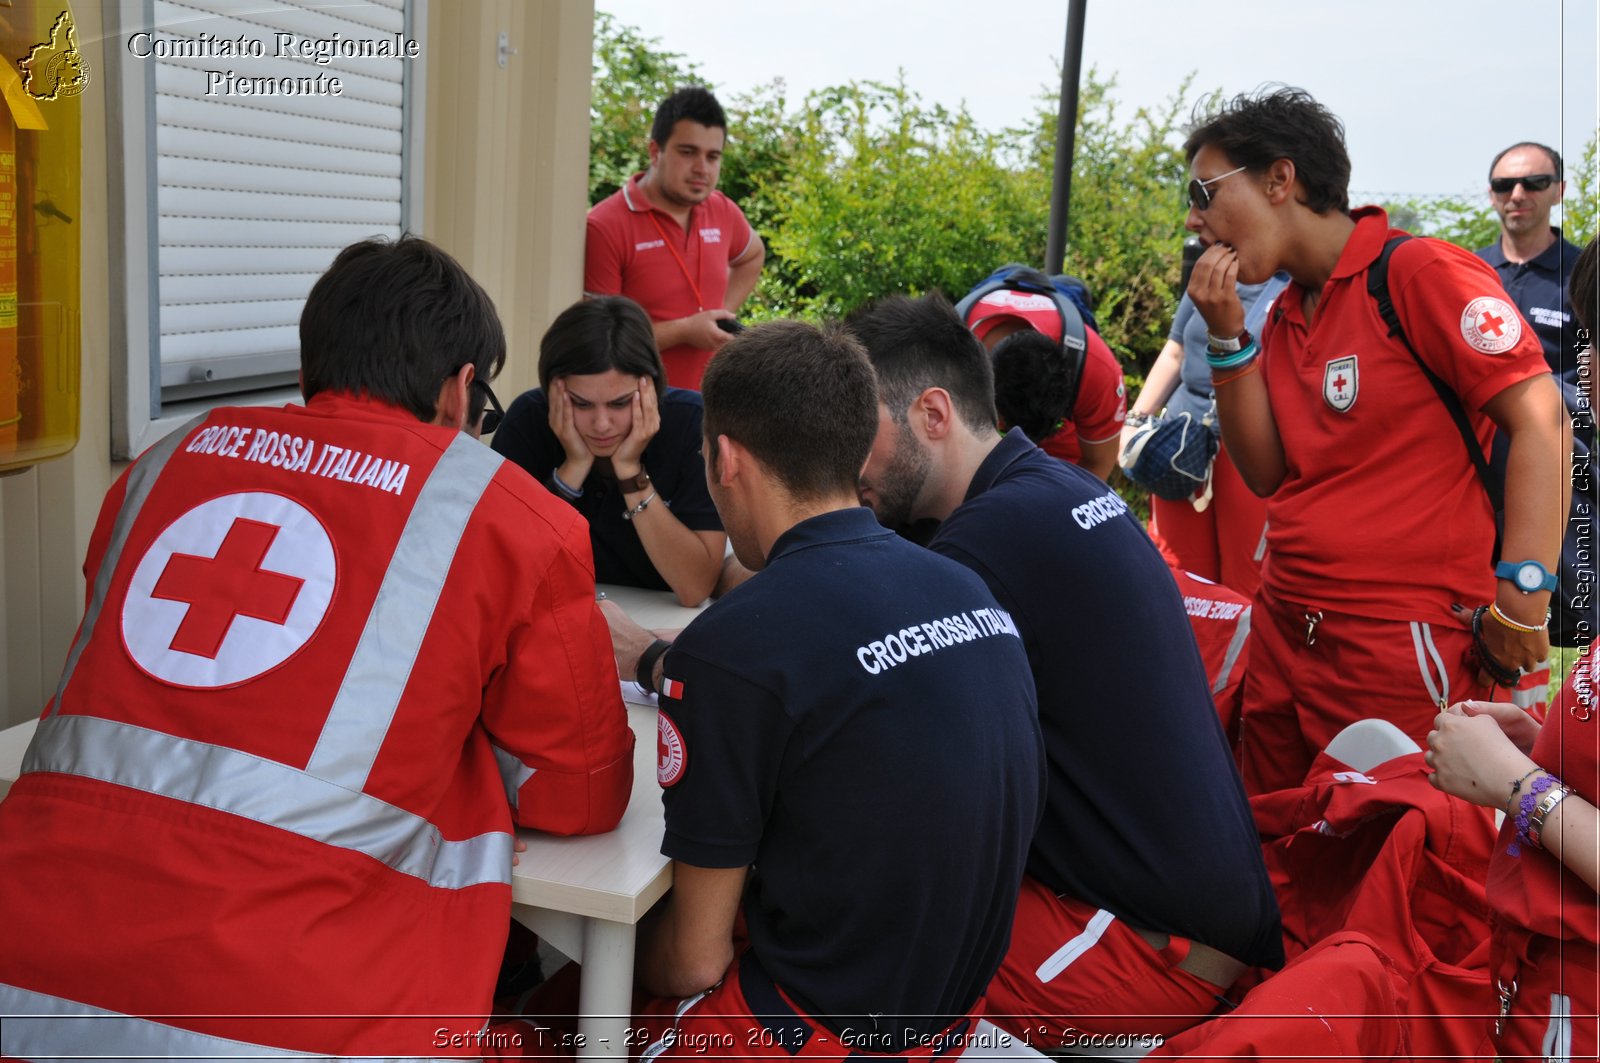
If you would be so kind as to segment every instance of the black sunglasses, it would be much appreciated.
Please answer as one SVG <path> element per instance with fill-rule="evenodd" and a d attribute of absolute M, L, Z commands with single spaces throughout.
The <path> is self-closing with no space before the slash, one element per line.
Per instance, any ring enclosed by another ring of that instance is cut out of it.
<path fill-rule="evenodd" d="M 1204 212 L 1210 207 L 1212 197 L 1209 190 L 1209 186 L 1229 177 L 1244 171 L 1247 167 L 1241 166 L 1215 177 L 1204 180 L 1196 178 L 1190 180 L 1187 185 L 1188 199 L 1191 206 L 1197 211 Z"/>
<path fill-rule="evenodd" d="M 1538 192 L 1547 189 L 1556 181 L 1555 175 L 1547 173 L 1510 177 L 1491 178 L 1489 183 L 1491 189 L 1494 193 L 1503 195 L 1511 193 L 1519 182 L 1529 191 Z"/>
<path fill-rule="evenodd" d="M 486 397 L 488 406 L 482 413 L 479 428 L 480 435 L 492 435 L 504 420 L 504 411 L 499 401 L 487 382 L 481 378 L 475 377 L 471 383 L 482 390 Z"/>

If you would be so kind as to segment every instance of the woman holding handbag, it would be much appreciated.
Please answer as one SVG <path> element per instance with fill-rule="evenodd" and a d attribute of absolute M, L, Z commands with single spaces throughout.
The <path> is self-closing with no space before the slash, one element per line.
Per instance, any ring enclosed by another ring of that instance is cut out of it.
<path fill-rule="evenodd" d="M 1259 586 L 1266 504 L 1243 483 L 1225 450 L 1217 449 L 1209 482 L 1187 499 L 1174 500 L 1152 493 L 1149 533 L 1170 566 L 1224 585 L 1249 599 Z M 1172 419 L 1187 413 L 1196 427 L 1207 424 L 1209 431 L 1221 437 L 1215 420 L 1210 368 L 1205 358 L 1207 335 L 1205 324 L 1186 293 L 1180 300 L 1168 338 L 1126 420 L 1119 449 L 1119 465 L 1138 483 L 1131 445 L 1138 430 L 1162 414 Z M 1282 273 L 1261 284 L 1238 284 L 1239 296 L 1252 327 L 1256 329 L 1289 279 Z"/>

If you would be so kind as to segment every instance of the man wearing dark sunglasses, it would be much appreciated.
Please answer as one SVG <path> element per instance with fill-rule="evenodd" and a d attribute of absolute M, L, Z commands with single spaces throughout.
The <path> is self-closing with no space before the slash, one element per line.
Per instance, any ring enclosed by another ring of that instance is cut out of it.
<path fill-rule="evenodd" d="M 1440 240 L 1399 238 L 1381 207 L 1350 208 L 1348 189 L 1351 166 L 1341 121 L 1301 89 L 1281 87 L 1235 98 L 1199 121 L 1184 145 L 1193 180 L 1187 225 L 1206 245 L 1187 289 L 1210 334 L 1208 355 L 1226 447 L 1248 487 L 1267 500 L 1267 554 L 1255 605 L 1241 722 L 1241 766 L 1247 791 L 1257 794 L 1299 785 L 1316 755 L 1348 722 L 1382 716 L 1422 742 L 1441 703 L 1490 696 L 1490 680 L 1537 669 L 1550 648 L 1545 619 L 1567 505 L 1571 426 L 1538 347 L 1491 270 L 1476 256 Z M 1497 429 L 1509 439 L 1500 571 L 1492 567 L 1495 515 L 1443 395 L 1451 394 L 1478 447 Z M 1292 277 L 1257 338 L 1247 334 L 1236 284 L 1263 282 L 1280 268 Z M 1387 297 L 1416 355 L 1389 333 L 1368 280 L 1387 249 Z"/>
<path fill-rule="evenodd" d="M 1550 225 L 1551 210 L 1563 197 L 1565 186 L 1562 157 L 1552 148 L 1533 142 L 1521 142 L 1501 151 L 1492 162 L 1489 178 L 1489 203 L 1502 222 L 1500 239 L 1475 253 L 1496 269 L 1509 296 L 1539 339 L 1551 371 L 1575 386 L 1577 379 L 1576 339 L 1567 291 L 1571 269 L 1581 251 L 1563 237 L 1561 229 Z"/>

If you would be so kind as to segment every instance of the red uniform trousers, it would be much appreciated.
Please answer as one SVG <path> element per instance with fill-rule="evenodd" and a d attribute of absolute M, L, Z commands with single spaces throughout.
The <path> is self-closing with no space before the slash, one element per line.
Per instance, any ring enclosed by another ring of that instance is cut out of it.
<path fill-rule="evenodd" d="M 746 949 L 737 956 L 719 984 L 695 997 L 682 1000 L 656 999 L 642 1006 L 636 1021 L 649 1044 L 637 1058 L 643 1063 L 658 1060 L 694 1060 L 709 1057 L 838 1060 L 854 1056 L 883 1056 L 898 1059 L 957 1059 L 969 1046 L 981 1051 L 988 1036 L 977 1029 L 985 1009 L 981 998 L 969 1014 L 938 1033 L 916 1037 L 899 1049 L 901 1029 L 843 1029 L 836 1034 L 803 1012 L 770 980 L 754 955 Z"/>
<path fill-rule="evenodd" d="M 1091 1034 L 1143 1034 L 1164 1036 L 1189 1028 L 1213 1013 L 1227 987 L 1214 985 L 1179 967 L 1190 951 L 1190 941 L 1175 936 L 1160 950 L 1124 922 L 1090 904 L 1058 896 L 1031 876 L 1024 877 L 1014 924 L 1011 945 L 986 994 L 989 1021 L 1033 1045 L 1071 1044 L 1075 1030 Z"/>
<path fill-rule="evenodd" d="M 1372 619 L 1276 599 L 1264 586 L 1258 593 L 1252 613 L 1252 648 L 1244 688 L 1240 737 L 1241 772 L 1247 794 L 1252 796 L 1301 785 L 1315 756 L 1348 724 L 1370 716 L 1389 720 L 1422 746 L 1443 701 L 1449 703 L 1469 698 L 1488 699 L 1491 691 L 1477 683 L 1475 666 L 1466 661 L 1471 644 L 1471 630 L 1439 624 Z"/>
<path fill-rule="evenodd" d="M 1494 1044 L 1500 1059 L 1576 1060 L 1600 1058 L 1600 1033 L 1597 1029 L 1597 1016 L 1600 1012 L 1600 956 L 1593 945 L 1536 936 L 1518 950 L 1510 950 L 1506 939 L 1498 934 L 1492 940 L 1492 971 L 1496 972 L 1495 987 L 1507 1014 L 1496 1024 Z"/>
<path fill-rule="evenodd" d="M 1247 488 L 1225 450 L 1220 450 L 1213 465 L 1211 503 L 1198 513 L 1188 500 L 1172 501 L 1152 496 L 1149 534 L 1172 568 L 1188 571 L 1225 586 L 1250 599 L 1259 589 L 1264 540 L 1266 501 Z"/>

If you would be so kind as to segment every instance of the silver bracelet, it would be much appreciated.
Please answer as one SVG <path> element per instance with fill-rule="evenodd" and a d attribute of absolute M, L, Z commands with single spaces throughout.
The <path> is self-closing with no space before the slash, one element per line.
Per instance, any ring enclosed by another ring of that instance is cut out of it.
<path fill-rule="evenodd" d="M 638 515 L 644 511 L 657 496 L 656 492 L 652 491 L 648 496 L 630 510 L 623 512 L 623 519 L 631 522 Z"/>

